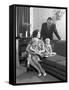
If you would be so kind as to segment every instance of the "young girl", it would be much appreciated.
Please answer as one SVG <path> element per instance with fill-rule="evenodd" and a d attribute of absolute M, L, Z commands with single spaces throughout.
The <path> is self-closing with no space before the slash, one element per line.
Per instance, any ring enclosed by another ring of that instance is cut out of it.
<path fill-rule="evenodd" d="M 52 48 L 50 43 L 50 39 L 48 38 L 46 38 L 45 41 L 45 46 L 46 54 L 45 52 L 46 56 L 47 57 L 56 55 L 56 53 L 52 51 Z"/>

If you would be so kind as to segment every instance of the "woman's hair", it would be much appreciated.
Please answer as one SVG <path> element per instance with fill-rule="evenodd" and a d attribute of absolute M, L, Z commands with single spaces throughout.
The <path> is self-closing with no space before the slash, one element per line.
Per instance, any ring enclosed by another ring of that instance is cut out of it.
<path fill-rule="evenodd" d="M 39 30 L 37 29 L 33 31 L 32 36 L 33 37 L 37 37 L 38 33 Z"/>

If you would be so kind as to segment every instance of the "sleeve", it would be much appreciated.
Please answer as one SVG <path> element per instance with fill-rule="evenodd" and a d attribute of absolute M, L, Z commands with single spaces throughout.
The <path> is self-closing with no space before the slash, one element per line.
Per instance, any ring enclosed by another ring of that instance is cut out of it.
<path fill-rule="evenodd" d="M 58 39 L 60 40 L 61 38 L 58 33 L 56 27 L 55 23 L 54 25 L 54 32 Z"/>
<path fill-rule="evenodd" d="M 35 54 L 35 52 L 29 48 L 31 47 L 30 44 L 29 44 L 26 49 L 27 52 L 33 54 Z"/>
<path fill-rule="evenodd" d="M 30 50 L 31 50 L 35 52 L 36 51 L 36 47 L 34 46 L 33 48 L 31 45 Z"/>

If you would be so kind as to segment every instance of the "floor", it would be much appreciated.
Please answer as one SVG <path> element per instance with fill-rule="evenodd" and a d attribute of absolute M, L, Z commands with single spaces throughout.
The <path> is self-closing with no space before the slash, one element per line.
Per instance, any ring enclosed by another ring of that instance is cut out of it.
<path fill-rule="evenodd" d="M 32 83 L 39 82 L 51 82 L 60 81 L 60 80 L 53 76 L 47 73 L 46 77 L 40 76 L 42 77 L 38 77 L 37 72 L 33 71 L 31 71 L 27 72 L 25 67 L 17 67 L 16 70 L 16 83 L 30 83 L 34 82 Z"/>

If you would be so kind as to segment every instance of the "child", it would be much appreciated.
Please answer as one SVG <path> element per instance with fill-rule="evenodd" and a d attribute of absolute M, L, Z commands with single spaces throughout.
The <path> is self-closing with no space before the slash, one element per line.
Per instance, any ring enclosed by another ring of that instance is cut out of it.
<path fill-rule="evenodd" d="M 46 56 L 47 57 L 56 55 L 56 53 L 52 51 L 52 48 L 50 43 L 50 39 L 48 38 L 45 39 L 45 44 Z"/>
<path fill-rule="evenodd" d="M 28 55 L 28 59 L 27 57 L 28 63 L 28 67 L 31 63 L 32 66 L 36 68 L 38 72 L 38 76 L 41 76 L 43 72 L 43 76 L 46 76 L 46 74 L 44 70 L 41 66 L 38 61 L 40 61 L 40 59 L 38 55 L 37 56 L 38 48 L 38 40 L 39 39 L 36 38 L 32 39 L 32 40 L 28 45 L 26 51 L 27 49 Z"/>
<path fill-rule="evenodd" d="M 45 52 L 44 43 L 41 39 L 35 38 L 32 40 L 34 41 L 31 47 L 30 48 L 33 52 L 34 50 L 36 54 L 40 56 L 42 56 L 42 52 Z"/>

